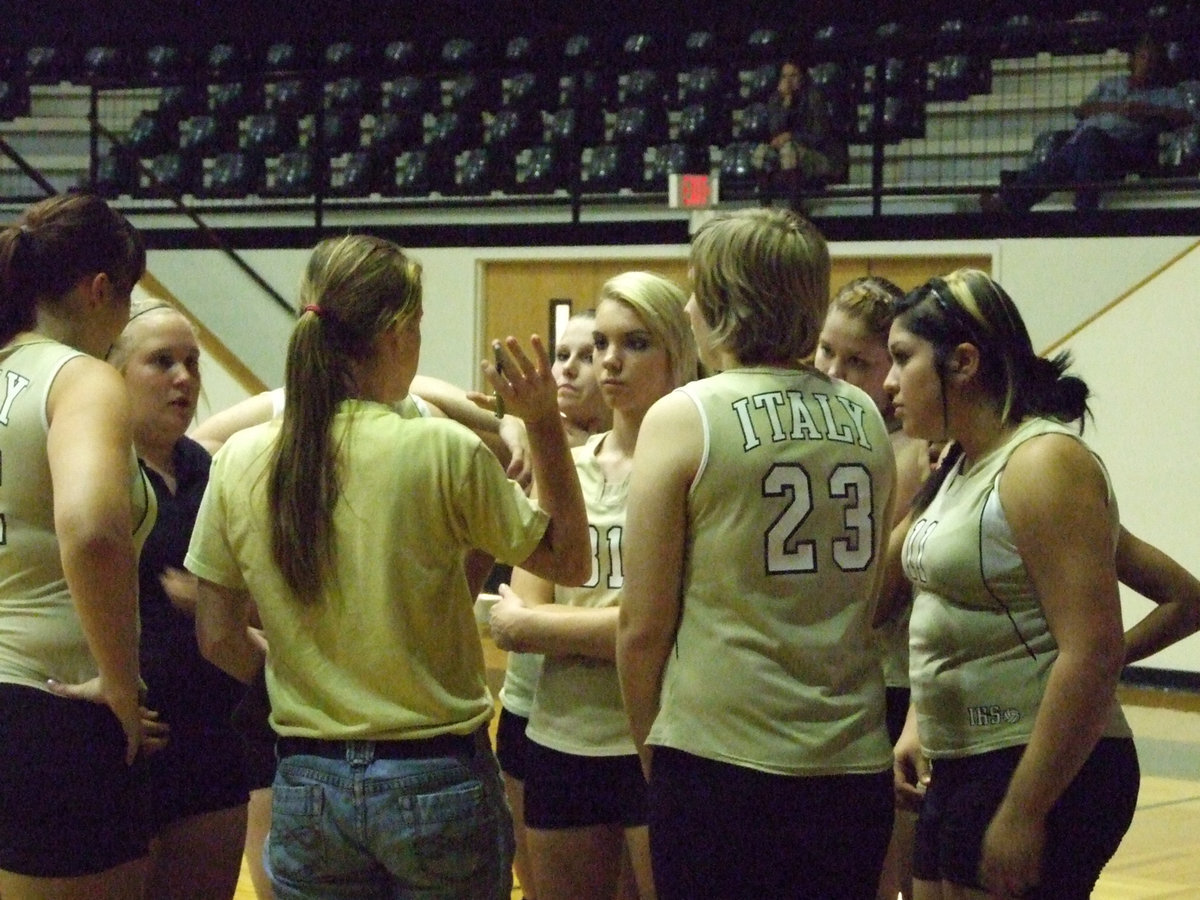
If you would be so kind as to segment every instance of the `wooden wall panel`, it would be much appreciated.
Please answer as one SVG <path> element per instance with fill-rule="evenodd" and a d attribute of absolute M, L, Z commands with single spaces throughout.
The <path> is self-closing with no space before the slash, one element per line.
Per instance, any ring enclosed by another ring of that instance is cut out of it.
<path fill-rule="evenodd" d="M 482 359 L 492 338 L 512 334 L 526 342 L 531 333 L 548 336 L 549 304 L 552 299 L 571 299 L 573 312 L 594 306 L 600 288 L 607 279 L 624 271 L 643 268 L 664 275 L 689 290 L 686 258 L 638 258 L 572 259 L 504 261 L 482 262 L 482 345 L 476 349 Z M 935 275 L 944 274 L 964 265 L 991 271 L 991 258 L 987 256 L 946 255 L 914 257 L 836 257 L 831 261 L 831 289 L 835 291 L 851 279 L 868 274 L 889 278 L 907 291 Z"/>

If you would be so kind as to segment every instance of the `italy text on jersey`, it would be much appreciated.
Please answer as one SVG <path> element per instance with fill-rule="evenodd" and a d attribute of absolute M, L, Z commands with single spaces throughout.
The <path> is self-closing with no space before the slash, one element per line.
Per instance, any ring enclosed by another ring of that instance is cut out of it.
<path fill-rule="evenodd" d="M 819 415 L 815 417 L 805 401 L 806 393 L 802 391 L 769 391 L 738 399 L 731 404 L 742 431 L 744 442 L 743 449 L 749 451 L 760 445 L 765 437 L 776 443 L 786 440 L 825 440 L 858 445 L 868 450 L 872 447 L 865 428 L 866 408 L 844 396 L 815 392 L 807 394 L 817 405 Z M 752 415 L 752 408 L 764 412 L 766 417 Z M 764 425 L 770 430 L 769 435 L 759 433 Z"/>

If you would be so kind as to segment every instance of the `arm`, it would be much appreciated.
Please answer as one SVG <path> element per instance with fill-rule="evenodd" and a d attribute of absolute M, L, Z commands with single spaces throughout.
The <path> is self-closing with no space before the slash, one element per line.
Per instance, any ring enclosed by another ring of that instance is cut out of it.
<path fill-rule="evenodd" d="M 903 608 L 912 602 L 912 588 L 903 571 L 903 545 L 911 523 L 911 515 L 906 515 L 890 532 L 883 561 L 880 567 L 882 574 L 880 587 L 871 621 L 873 627 L 879 627 L 899 615 Z"/>
<path fill-rule="evenodd" d="M 490 625 L 493 638 L 501 649 L 558 656 L 581 656 L 610 661 L 616 658 L 617 607 L 597 608 L 582 608 L 554 603 L 554 585 L 521 569 L 515 569 L 511 587 L 500 586 L 501 599 L 492 607 Z"/>
<path fill-rule="evenodd" d="M 699 465 L 704 440 L 697 410 L 685 396 L 673 393 L 655 403 L 646 414 L 639 433 L 629 491 L 624 544 L 625 580 L 619 608 L 617 640 L 617 664 L 622 693 L 634 741 L 648 777 L 653 753 L 645 742 L 658 711 L 663 670 L 675 638 L 681 612 L 688 491 Z"/>
<path fill-rule="evenodd" d="M 919 809 L 930 781 L 931 767 L 922 750 L 919 739 L 915 707 L 910 704 L 903 729 L 893 749 L 893 776 L 897 807 L 915 811 Z"/>
<path fill-rule="evenodd" d="M 1162 649 L 1200 631 L 1200 581 L 1178 563 L 1160 550 L 1134 536 L 1122 526 L 1118 542 L 1116 563 L 1119 580 L 1159 605 L 1125 634 L 1125 661 L 1127 665 L 1150 656 Z"/>
<path fill-rule="evenodd" d="M 127 739 L 127 762 L 132 762 L 140 745 L 137 558 L 133 538 L 133 517 L 129 493 L 132 439 L 129 402 L 121 376 L 106 363 L 79 357 L 65 364 L 51 387 L 47 408 L 50 424 L 46 447 L 53 487 L 54 522 L 66 582 L 99 674 L 94 693 L 84 695 L 110 707 L 120 722 Z"/>
<path fill-rule="evenodd" d="M 546 349 L 538 336 L 532 336 L 531 343 L 535 358 L 531 360 L 513 337 L 506 341 L 507 355 L 504 372 L 500 373 L 491 361 L 481 363 L 484 373 L 513 414 L 524 420 L 529 438 L 534 481 L 541 506 L 551 519 L 541 541 L 521 564 L 522 568 L 558 584 L 579 585 L 589 577 L 591 570 L 591 547 L 586 512 L 575 466 L 565 437 L 557 404 L 557 388 Z"/>
<path fill-rule="evenodd" d="M 253 602 L 248 593 L 231 590 L 202 578 L 198 580 L 198 596 L 196 610 L 196 635 L 201 654 L 204 658 L 243 683 L 249 684 L 262 666 L 265 658 L 260 645 L 250 637 L 251 619 L 257 615 L 253 612 Z"/>
<path fill-rule="evenodd" d="M 274 417 L 274 400 L 271 392 L 264 392 L 248 398 L 220 412 L 213 414 L 200 423 L 191 431 L 190 436 L 204 447 L 210 454 L 214 454 L 232 434 L 249 427 L 269 421 Z"/>
<path fill-rule="evenodd" d="M 1101 468 L 1083 444 L 1065 435 L 1047 435 L 1029 440 L 1014 452 L 999 484 L 999 495 L 1024 565 L 1040 597 L 1047 623 L 1059 648 L 1029 741 L 985 837 L 980 872 L 985 886 L 996 893 L 1019 895 L 1037 881 L 1044 843 L 1045 818 L 1092 751 L 1109 720 L 1124 656 L 1120 606 L 1106 484 Z"/>

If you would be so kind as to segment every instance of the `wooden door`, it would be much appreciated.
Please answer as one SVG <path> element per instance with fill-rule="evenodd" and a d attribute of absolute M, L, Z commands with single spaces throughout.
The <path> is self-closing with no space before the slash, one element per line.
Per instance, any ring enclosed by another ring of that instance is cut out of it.
<path fill-rule="evenodd" d="M 687 290 L 687 258 L 630 258 L 613 259 L 585 259 L 502 261 L 482 262 L 482 345 L 478 348 L 481 358 L 487 353 L 487 348 L 493 338 L 514 335 L 524 342 L 535 333 L 547 339 L 550 335 L 550 304 L 557 300 L 570 300 L 572 313 L 595 307 L 600 289 L 609 278 L 626 271 L 637 270 L 651 271 L 670 279 Z"/>

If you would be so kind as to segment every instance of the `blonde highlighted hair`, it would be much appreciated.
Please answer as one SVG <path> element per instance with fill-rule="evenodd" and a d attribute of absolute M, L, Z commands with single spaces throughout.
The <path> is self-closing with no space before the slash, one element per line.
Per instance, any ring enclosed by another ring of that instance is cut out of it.
<path fill-rule="evenodd" d="M 879 339 L 886 346 L 889 330 L 895 315 L 895 305 L 904 295 L 904 291 L 888 279 L 877 276 L 862 276 L 849 281 L 837 291 L 830 303 L 830 309 L 837 309 L 852 319 L 863 324 L 872 335 Z"/>

